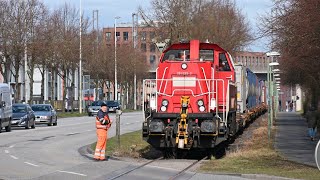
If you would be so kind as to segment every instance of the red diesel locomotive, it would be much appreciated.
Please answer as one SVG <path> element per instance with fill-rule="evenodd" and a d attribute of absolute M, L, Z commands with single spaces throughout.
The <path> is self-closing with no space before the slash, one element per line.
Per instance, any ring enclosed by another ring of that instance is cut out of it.
<path fill-rule="evenodd" d="M 145 120 L 143 123 L 143 138 L 150 144 L 157 149 L 174 151 L 178 149 L 186 150 L 193 149 L 209 149 L 213 148 L 220 143 L 235 135 L 239 128 L 239 123 L 236 117 L 237 107 L 237 92 L 235 70 L 232 58 L 229 53 L 217 45 L 209 43 L 202 43 L 198 40 L 193 40 L 187 43 L 173 44 L 164 51 L 161 57 L 156 73 L 156 79 L 147 79 L 143 81 L 144 95 L 143 94 Z"/>

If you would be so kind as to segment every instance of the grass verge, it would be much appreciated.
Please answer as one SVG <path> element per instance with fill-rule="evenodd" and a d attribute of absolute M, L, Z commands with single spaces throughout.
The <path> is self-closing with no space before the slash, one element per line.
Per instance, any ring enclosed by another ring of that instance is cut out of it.
<path fill-rule="evenodd" d="M 316 180 L 320 179 L 320 173 L 318 169 L 311 167 L 299 164 L 289 161 L 284 158 L 274 149 L 272 144 L 270 145 L 268 141 L 267 126 L 267 121 L 265 120 L 261 122 L 261 126 L 253 131 L 252 138 L 246 141 L 244 147 L 236 152 L 228 154 L 224 158 L 220 159 L 215 159 L 203 164 L 200 168 L 200 172 L 230 173 L 251 174 L 262 174 L 285 177 L 292 178 L 312 180 Z"/>
<path fill-rule="evenodd" d="M 140 131 L 136 131 L 130 133 L 124 134 L 120 136 L 120 149 L 118 146 L 116 137 L 111 137 L 113 138 L 108 139 L 107 143 L 106 154 L 109 155 L 121 157 L 126 157 L 139 158 L 150 151 L 151 146 L 146 142 L 142 140 L 142 132 Z M 96 143 L 92 143 L 91 147 L 94 151 L 96 144 Z"/>
<path fill-rule="evenodd" d="M 78 112 L 72 112 L 74 113 L 70 112 L 58 112 L 57 114 L 58 118 L 62 118 L 75 117 L 80 117 L 87 116 L 87 113 L 83 113 L 81 114 Z"/>

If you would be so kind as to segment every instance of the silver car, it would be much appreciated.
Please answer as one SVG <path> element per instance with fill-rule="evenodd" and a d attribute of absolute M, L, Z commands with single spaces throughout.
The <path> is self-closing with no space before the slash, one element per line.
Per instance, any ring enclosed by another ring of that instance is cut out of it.
<path fill-rule="evenodd" d="M 57 126 L 57 114 L 54 108 L 49 104 L 35 104 L 37 105 L 32 105 L 31 107 L 34 112 L 35 116 L 35 120 L 36 124 L 46 124 L 49 126 Z"/>
<path fill-rule="evenodd" d="M 89 106 L 88 107 L 88 116 L 93 116 L 97 115 L 97 114 L 101 107 L 101 104 L 105 103 L 105 104 L 108 102 L 101 100 L 97 101 L 91 102 L 93 103 Z"/>

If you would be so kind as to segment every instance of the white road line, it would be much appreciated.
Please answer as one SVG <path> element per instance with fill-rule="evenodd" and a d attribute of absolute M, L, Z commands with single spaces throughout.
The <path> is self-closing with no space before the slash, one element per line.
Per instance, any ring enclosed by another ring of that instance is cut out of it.
<path fill-rule="evenodd" d="M 69 133 L 66 135 L 70 135 L 81 134 L 79 132 L 75 132 L 71 133 Z"/>
<path fill-rule="evenodd" d="M 28 162 L 23 162 L 25 163 L 32 166 L 38 167 L 38 165 Z"/>
<path fill-rule="evenodd" d="M 10 156 L 10 157 L 17 160 L 18 159 L 20 159 L 18 157 L 11 155 Z"/>
<path fill-rule="evenodd" d="M 8 147 L 11 148 L 12 148 L 16 145 L 12 145 L 10 146 Z"/>
<path fill-rule="evenodd" d="M 61 127 L 65 127 L 78 125 L 87 124 L 94 124 L 94 120 L 93 122 L 79 123 L 71 124 L 59 126 Z"/>
<path fill-rule="evenodd" d="M 85 176 L 83 177 L 87 176 L 87 175 L 74 172 L 66 171 L 61 171 L 59 170 L 58 172 L 66 173 L 71 174 L 82 176 Z"/>
<path fill-rule="evenodd" d="M 8 153 L 6 154 L 10 153 L 9 150 L 5 150 L 5 153 Z"/>

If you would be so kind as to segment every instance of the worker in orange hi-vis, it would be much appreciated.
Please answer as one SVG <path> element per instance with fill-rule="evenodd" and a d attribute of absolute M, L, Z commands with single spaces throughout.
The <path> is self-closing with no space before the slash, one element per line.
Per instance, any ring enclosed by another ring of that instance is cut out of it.
<path fill-rule="evenodd" d="M 105 156 L 105 152 L 107 140 L 107 132 L 108 130 L 111 126 L 112 122 L 108 116 L 107 105 L 103 103 L 101 106 L 101 108 L 98 112 L 96 119 L 96 124 L 97 142 L 96 147 L 94 155 L 94 159 L 97 160 L 101 161 L 106 160 Z"/>

